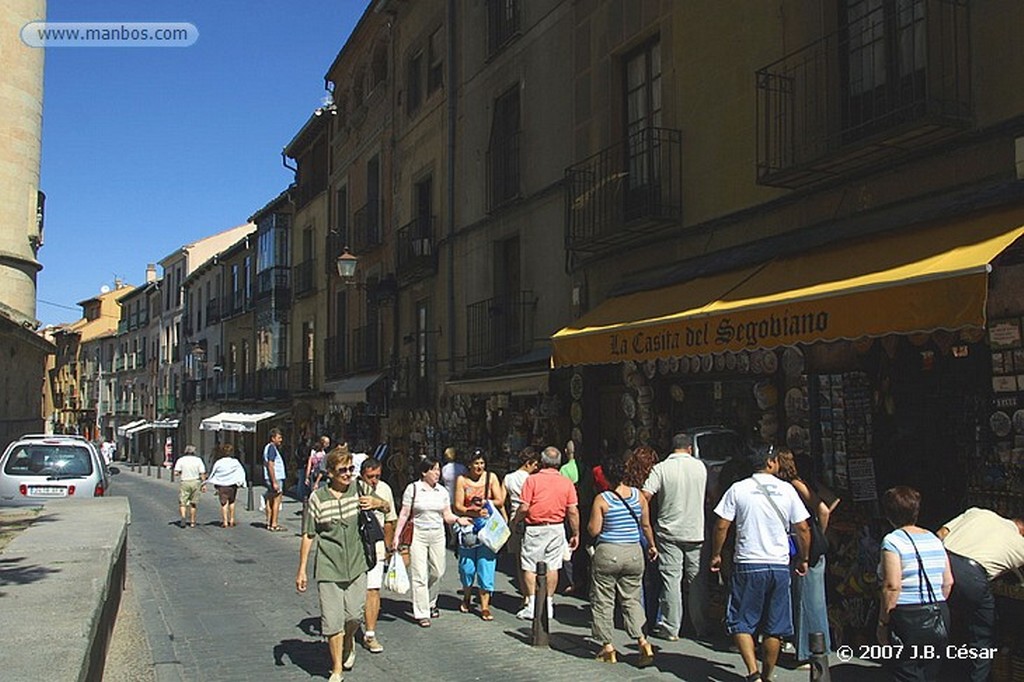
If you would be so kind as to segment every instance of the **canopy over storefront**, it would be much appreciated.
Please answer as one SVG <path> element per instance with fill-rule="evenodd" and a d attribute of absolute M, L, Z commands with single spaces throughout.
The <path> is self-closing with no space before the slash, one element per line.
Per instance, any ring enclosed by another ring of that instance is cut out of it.
<path fill-rule="evenodd" d="M 739 270 L 715 274 L 663 288 L 609 299 L 553 336 L 553 366 L 611 363 L 838 340 L 984 326 L 990 262 L 1024 233 L 1024 211 L 1016 210 L 957 220 L 926 228 L 839 244 L 784 257 Z"/>
<path fill-rule="evenodd" d="M 144 420 L 139 423 L 137 423 L 129 428 L 125 429 L 124 435 L 130 437 L 135 435 L 141 432 L 149 430 L 153 428 L 153 424 Z"/>
<path fill-rule="evenodd" d="M 247 432 L 255 432 L 259 422 L 274 416 L 278 413 L 271 411 L 257 413 L 223 412 L 203 420 L 200 425 L 200 430 Z"/>
<path fill-rule="evenodd" d="M 128 435 L 128 430 L 138 426 L 146 423 L 146 419 L 138 419 L 118 427 L 117 430 L 117 434 L 120 436 L 124 436 Z"/>
<path fill-rule="evenodd" d="M 547 393 L 548 387 L 549 370 L 538 372 L 531 372 L 508 375 L 448 381 L 444 384 L 449 392 L 454 395 L 489 395 L 499 393 L 508 393 L 514 395 L 535 395 L 539 393 Z"/>
<path fill-rule="evenodd" d="M 367 391 L 385 376 L 381 373 L 368 373 L 344 378 L 337 381 L 327 382 L 324 387 L 325 391 L 333 394 L 333 402 L 340 404 L 357 404 L 369 402 Z"/>
<path fill-rule="evenodd" d="M 168 418 L 164 418 L 166 419 L 157 420 L 152 423 L 152 428 L 167 429 L 174 429 L 178 428 L 179 423 L 179 419 Z"/>

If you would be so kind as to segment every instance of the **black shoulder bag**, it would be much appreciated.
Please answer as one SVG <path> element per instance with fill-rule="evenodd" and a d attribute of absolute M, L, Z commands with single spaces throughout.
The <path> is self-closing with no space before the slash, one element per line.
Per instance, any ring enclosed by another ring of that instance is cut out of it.
<path fill-rule="evenodd" d="M 378 563 L 376 548 L 377 542 L 383 542 L 385 538 L 383 529 L 374 511 L 360 509 L 358 513 L 358 527 L 368 568 L 372 568 Z M 357 478 L 357 497 L 360 496 L 360 487 L 361 483 Z"/>
<path fill-rule="evenodd" d="M 929 602 L 920 604 L 900 605 L 895 608 L 890 617 L 890 638 L 895 644 L 912 645 L 944 645 L 948 640 L 948 628 L 949 612 L 947 602 L 937 600 L 932 585 L 924 568 L 920 554 L 909 532 L 904 530 L 914 549 L 918 565 L 919 592 L 923 592 L 922 587 L 926 585 Z"/>

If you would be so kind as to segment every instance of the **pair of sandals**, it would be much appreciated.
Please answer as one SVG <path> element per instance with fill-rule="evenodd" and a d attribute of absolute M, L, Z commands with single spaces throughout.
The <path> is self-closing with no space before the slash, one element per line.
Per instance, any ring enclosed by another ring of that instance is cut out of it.
<path fill-rule="evenodd" d="M 489 608 L 483 608 L 480 613 L 481 619 L 485 621 L 493 621 L 494 617 Z M 459 612 L 467 614 L 471 612 L 471 606 L 466 602 L 464 601 L 459 604 Z"/>
<path fill-rule="evenodd" d="M 440 612 L 438 608 L 435 607 L 430 610 L 430 618 L 425 618 L 418 621 L 418 626 L 425 628 L 430 627 L 432 618 L 440 618 Z"/>
<path fill-rule="evenodd" d="M 221 525 L 222 528 L 233 527 L 237 524 L 233 521 L 226 523 L 222 522 Z"/>
<path fill-rule="evenodd" d="M 287 530 L 285 527 L 278 525 L 276 526 L 268 526 L 268 530 L 272 532 L 283 532 Z"/>

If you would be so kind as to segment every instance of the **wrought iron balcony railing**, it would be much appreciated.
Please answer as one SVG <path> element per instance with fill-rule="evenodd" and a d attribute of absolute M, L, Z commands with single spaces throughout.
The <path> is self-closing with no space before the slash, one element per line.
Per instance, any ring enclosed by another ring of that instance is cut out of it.
<path fill-rule="evenodd" d="M 364 371 L 380 368 L 380 349 L 378 329 L 377 325 L 367 325 L 353 330 L 351 334 L 351 344 L 350 367 L 352 371 Z"/>
<path fill-rule="evenodd" d="M 221 318 L 221 307 L 219 298 L 211 298 L 206 305 L 206 326 L 219 322 Z"/>
<path fill-rule="evenodd" d="M 537 300 L 531 291 L 520 291 L 488 299 L 467 306 L 467 367 L 493 366 L 532 350 L 534 335 L 534 319 Z"/>
<path fill-rule="evenodd" d="M 327 337 L 325 347 L 325 372 L 327 377 L 332 378 L 337 378 L 345 374 L 347 370 L 346 354 L 347 348 L 346 337 L 342 335 L 337 336 Z"/>
<path fill-rule="evenodd" d="M 288 367 L 277 367 L 260 369 L 256 371 L 255 380 L 256 386 L 255 397 L 260 398 L 279 398 L 288 396 Z"/>
<path fill-rule="evenodd" d="M 353 215 L 352 249 L 357 253 L 363 253 L 372 250 L 381 245 L 382 239 L 379 216 L 379 206 L 375 203 L 368 203 L 357 210 Z"/>
<path fill-rule="evenodd" d="M 402 227 L 396 232 L 396 275 L 401 282 L 408 283 L 437 272 L 437 259 L 435 233 L 435 216 L 421 216 Z"/>
<path fill-rule="evenodd" d="M 656 233 L 678 223 L 682 215 L 681 150 L 681 131 L 672 129 L 648 127 L 566 169 L 566 244 L 570 250 L 582 252 L 599 252 L 633 240 L 637 237 Z"/>
<path fill-rule="evenodd" d="M 795 188 L 874 167 L 946 138 L 970 125 L 972 110 L 968 0 L 907 0 L 897 3 L 874 3 L 874 8 L 846 19 L 845 27 L 756 71 L 757 107 L 757 181 L 763 185 Z"/>
<path fill-rule="evenodd" d="M 310 258 L 294 266 L 292 273 L 294 282 L 294 292 L 297 297 L 305 296 L 316 291 L 315 272 L 315 259 Z"/>
<path fill-rule="evenodd" d="M 296 392 L 310 391 L 317 388 L 317 384 L 315 372 L 315 365 L 312 359 L 292 364 L 289 376 L 291 391 Z"/>

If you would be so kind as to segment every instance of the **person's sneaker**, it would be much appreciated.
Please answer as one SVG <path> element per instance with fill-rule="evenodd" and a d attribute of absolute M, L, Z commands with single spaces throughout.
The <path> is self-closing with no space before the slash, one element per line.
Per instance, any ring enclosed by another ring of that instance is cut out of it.
<path fill-rule="evenodd" d="M 339 672 L 334 672 L 336 673 L 331 673 L 328 682 L 343 682 L 344 678 L 343 679 L 343 674 Z"/>
<path fill-rule="evenodd" d="M 347 639 L 343 642 L 343 670 L 353 670 L 356 654 L 356 648 L 354 638 L 354 636 L 350 643 Z"/>
<path fill-rule="evenodd" d="M 661 639 L 672 642 L 678 641 L 679 639 L 678 635 L 670 632 L 663 624 L 659 624 L 654 630 L 653 635 Z"/>
<path fill-rule="evenodd" d="M 383 652 L 384 648 L 375 636 L 369 636 L 364 638 L 364 645 L 369 652 L 374 653 L 379 653 Z"/>
<path fill-rule="evenodd" d="M 516 618 L 522 620 L 532 621 L 534 616 L 533 609 L 527 606 L 528 607 L 524 607 L 516 613 Z"/>
<path fill-rule="evenodd" d="M 782 644 L 781 651 L 784 654 L 796 655 L 796 648 L 793 643 L 785 640 Z"/>

